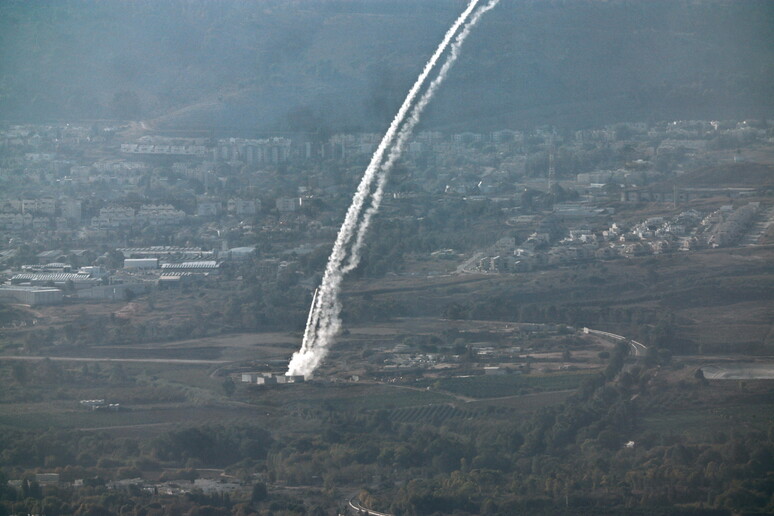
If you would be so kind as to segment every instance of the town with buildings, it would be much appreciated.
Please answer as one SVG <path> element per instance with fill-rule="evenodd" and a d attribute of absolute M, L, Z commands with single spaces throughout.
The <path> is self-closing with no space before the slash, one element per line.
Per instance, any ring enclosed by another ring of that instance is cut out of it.
<path fill-rule="evenodd" d="M 0 132 L 2 198 L 0 202 L 0 298 L 34 306 L 91 300 L 123 300 L 157 289 L 175 288 L 216 279 L 232 263 L 257 257 L 266 275 L 301 274 L 298 258 L 330 244 L 363 167 L 379 142 L 376 134 L 337 134 L 322 142 L 300 133 L 297 137 L 243 138 L 132 136 L 131 127 L 96 124 L 4 126 Z M 761 235 L 773 213 L 771 207 L 744 199 L 761 194 L 759 186 L 690 184 L 690 170 L 746 161 L 746 155 L 772 146 L 772 130 L 765 121 L 677 121 L 651 124 L 631 123 L 563 133 L 547 126 L 529 131 L 503 130 L 486 134 L 421 132 L 404 148 L 403 164 L 381 218 L 427 220 L 435 208 L 453 202 L 487 207 L 491 242 L 478 248 L 430 250 L 431 256 L 465 261 L 462 271 L 510 273 L 569 264 L 736 245 Z M 633 207 L 659 206 L 662 214 L 637 219 Z M 726 199 L 721 204 L 696 204 L 702 199 Z"/>

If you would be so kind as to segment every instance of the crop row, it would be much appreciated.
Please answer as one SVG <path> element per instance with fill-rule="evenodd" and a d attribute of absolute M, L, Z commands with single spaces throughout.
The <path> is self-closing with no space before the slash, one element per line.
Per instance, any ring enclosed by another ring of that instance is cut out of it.
<path fill-rule="evenodd" d="M 404 422 L 409 423 L 420 422 L 436 424 L 440 424 L 450 419 L 467 416 L 467 411 L 460 410 L 448 404 L 441 404 L 439 405 L 430 405 L 415 407 L 404 408 L 393 410 L 390 414 L 392 420 L 398 422 Z"/>
<path fill-rule="evenodd" d="M 589 373 L 577 373 L 575 374 L 555 374 L 540 376 L 507 375 L 501 376 L 478 376 L 445 378 L 438 380 L 437 387 L 442 390 L 481 399 L 486 398 L 510 396 L 535 392 L 561 390 L 577 388 L 584 379 L 589 377 Z"/>

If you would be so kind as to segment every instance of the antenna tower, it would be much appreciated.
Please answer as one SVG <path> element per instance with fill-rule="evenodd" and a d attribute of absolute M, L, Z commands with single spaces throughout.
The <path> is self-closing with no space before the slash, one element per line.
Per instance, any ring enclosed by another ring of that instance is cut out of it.
<path fill-rule="evenodd" d="M 556 183 L 555 158 L 555 148 L 554 141 L 553 137 L 549 140 L 548 157 L 548 184 L 547 184 L 549 192 Z"/>

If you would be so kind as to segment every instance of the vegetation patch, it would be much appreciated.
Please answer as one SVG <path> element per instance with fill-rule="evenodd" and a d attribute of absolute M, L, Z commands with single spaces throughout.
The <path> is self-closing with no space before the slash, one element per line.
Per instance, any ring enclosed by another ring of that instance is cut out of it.
<path fill-rule="evenodd" d="M 442 393 L 385 386 L 374 386 L 361 396 L 357 391 L 343 392 L 338 396 L 324 400 L 322 403 L 325 408 L 336 411 L 354 411 L 388 409 L 436 404 L 451 401 L 451 397 Z"/>
<path fill-rule="evenodd" d="M 450 419 L 455 419 L 469 416 L 471 412 L 461 410 L 451 405 L 435 405 L 398 409 L 391 411 L 390 418 L 396 422 L 415 422 L 438 425 Z"/>
<path fill-rule="evenodd" d="M 585 372 L 583 373 L 575 373 L 543 375 L 490 375 L 441 378 L 432 383 L 433 388 L 465 396 L 477 398 L 489 398 L 510 396 L 535 392 L 564 390 L 577 388 L 584 379 L 588 378 L 597 372 Z"/>
<path fill-rule="evenodd" d="M 719 433 L 730 433 L 742 427 L 749 431 L 767 432 L 769 428 L 774 422 L 774 403 L 765 403 L 753 405 L 746 403 L 738 406 L 723 406 L 715 408 L 704 407 L 700 408 L 683 408 L 651 413 L 643 420 L 643 427 L 650 431 L 688 435 L 695 439 L 709 438 Z"/>

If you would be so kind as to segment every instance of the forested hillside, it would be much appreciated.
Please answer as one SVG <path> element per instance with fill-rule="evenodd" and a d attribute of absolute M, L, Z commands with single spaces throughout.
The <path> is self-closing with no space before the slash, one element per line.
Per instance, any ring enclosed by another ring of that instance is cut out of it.
<path fill-rule="evenodd" d="M 0 119 L 29 120 L 108 118 L 151 120 L 159 126 L 204 126 L 228 129 L 303 130 L 355 128 L 382 130 L 425 61 L 464 3 L 450 1 L 336 0 L 228 2 L 171 0 L 167 1 L 68 0 L 43 2 L 7 1 L 0 4 Z M 549 123 L 564 126 L 588 126 L 620 120 L 672 118 L 736 118 L 772 116 L 774 5 L 769 2 L 597 1 L 556 1 L 505 1 L 481 23 L 467 43 L 462 58 L 429 111 L 426 122 L 434 127 L 476 129 Z"/>

